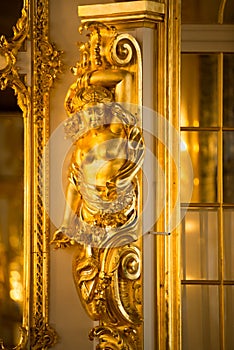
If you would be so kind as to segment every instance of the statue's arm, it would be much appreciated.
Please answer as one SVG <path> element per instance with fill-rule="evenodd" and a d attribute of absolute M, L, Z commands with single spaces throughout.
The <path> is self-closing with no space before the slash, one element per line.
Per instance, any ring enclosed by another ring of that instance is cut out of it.
<path fill-rule="evenodd" d="M 74 177 L 73 179 L 71 174 L 67 188 L 66 193 L 66 201 L 64 210 L 63 219 L 61 226 L 55 231 L 53 238 L 51 242 L 53 244 L 55 244 L 55 247 L 58 248 L 69 246 L 74 244 L 75 242 L 69 238 L 66 234 L 70 227 L 76 215 L 80 205 L 81 201 L 81 196 L 76 185 Z"/>
<path fill-rule="evenodd" d="M 131 73 L 123 69 L 108 69 L 104 70 L 98 70 L 93 72 L 90 76 L 90 84 L 99 85 L 107 87 L 115 87 L 115 100 L 119 102 L 119 103 L 129 101 L 133 100 L 132 99 L 132 82 L 133 78 Z"/>

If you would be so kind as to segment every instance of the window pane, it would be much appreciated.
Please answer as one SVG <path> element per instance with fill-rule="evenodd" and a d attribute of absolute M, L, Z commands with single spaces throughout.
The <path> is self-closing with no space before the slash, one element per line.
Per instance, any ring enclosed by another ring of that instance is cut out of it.
<path fill-rule="evenodd" d="M 234 286 L 226 286 L 224 287 L 225 299 L 224 298 L 225 305 L 224 303 L 225 311 L 225 318 L 224 316 L 225 322 L 225 349 L 233 349 L 234 341 L 234 292 Z"/>
<path fill-rule="evenodd" d="M 224 56 L 223 71 L 223 123 L 225 127 L 234 127 L 234 54 L 225 54 Z"/>
<path fill-rule="evenodd" d="M 220 350 L 219 329 L 219 295 L 217 286 L 195 285 L 189 285 L 185 286 L 182 286 L 182 318 L 183 350 Z"/>
<path fill-rule="evenodd" d="M 182 23 L 193 24 L 209 24 L 213 23 L 213 24 L 218 22 L 218 11 L 220 0 L 182 0 Z"/>
<path fill-rule="evenodd" d="M 217 132 L 203 132 L 205 131 L 197 132 L 194 131 L 190 132 L 185 131 L 181 133 L 182 138 L 184 142 L 184 147 L 186 147 L 190 155 L 193 166 L 194 178 L 194 186 L 192 198 L 192 203 L 204 202 L 211 203 L 217 201 Z M 183 162 L 181 162 L 181 178 L 186 177 L 186 169 L 183 168 Z M 181 157 L 181 161 L 183 161 L 183 157 Z"/>
<path fill-rule="evenodd" d="M 234 280 L 234 209 L 225 209 L 224 212 L 224 279 L 227 280 Z"/>
<path fill-rule="evenodd" d="M 182 229 L 182 273 L 183 279 L 195 280 L 202 279 L 218 280 L 218 214 L 216 210 L 202 209 L 194 209 L 192 210 L 188 210 L 183 222 Z"/>
<path fill-rule="evenodd" d="M 210 55 L 188 54 L 182 54 L 181 75 L 181 82 L 182 80 L 181 89 L 181 125 L 183 126 L 204 127 L 217 126 L 218 122 L 218 55 L 214 54 Z"/>
<path fill-rule="evenodd" d="M 223 133 L 223 199 L 225 203 L 233 203 L 234 201 L 234 132 L 228 131 Z"/>

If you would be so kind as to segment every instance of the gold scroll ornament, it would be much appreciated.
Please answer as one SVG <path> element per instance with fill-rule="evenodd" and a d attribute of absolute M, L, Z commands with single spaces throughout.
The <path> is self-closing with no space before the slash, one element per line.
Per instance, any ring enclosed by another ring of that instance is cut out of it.
<path fill-rule="evenodd" d="M 70 87 L 65 100 L 65 107 L 69 116 L 65 123 L 65 134 L 74 141 L 74 151 L 70 161 L 69 178 L 66 194 L 66 205 L 62 225 L 55 233 L 53 241 L 57 248 L 76 244 L 77 250 L 73 264 L 73 275 L 78 294 L 87 313 L 94 320 L 99 321 L 99 325 L 90 331 L 90 339 L 99 338 L 98 349 L 142 349 L 142 292 L 141 225 L 140 221 L 141 201 L 141 167 L 144 155 L 144 143 L 142 135 L 140 110 L 141 58 L 139 47 L 135 39 L 128 34 L 118 34 L 115 28 L 96 22 L 82 26 L 81 30 L 85 29 L 90 31 L 89 40 L 85 43 L 80 44 L 80 59 L 73 71 L 77 78 L 76 82 Z"/>

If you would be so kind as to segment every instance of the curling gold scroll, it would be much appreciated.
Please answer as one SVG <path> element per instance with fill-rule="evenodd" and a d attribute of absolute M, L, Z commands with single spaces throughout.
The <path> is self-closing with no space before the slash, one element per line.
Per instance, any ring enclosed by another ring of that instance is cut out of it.
<path fill-rule="evenodd" d="M 73 264 L 73 274 L 77 292 L 88 315 L 100 324 L 90 331 L 90 339 L 98 338 L 100 348 L 120 349 L 119 348 L 142 349 L 142 273 L 141 210 L 142 193 L 141 168 L 144 157 L 144 143 L 141 126 L 141 53 L 137 41 L 130 34 L 118 34 L 114 27 L 109 27 L 102 23 L 94 22 L 81 26 L 81 31 L 90 30 L 89 41 L 80 44 L 80 59 L 72 71 L 78 77 L 68 91 L 65 102 L 68 117 L 64 125 L 66 137 L 73 140 L 73 150 L 68 171 L 68 183 L 66 191 L 66 204 L 61 225 L 54 235 L 53 242 L 57 248 L 74 244 L 77 248 Z"/>

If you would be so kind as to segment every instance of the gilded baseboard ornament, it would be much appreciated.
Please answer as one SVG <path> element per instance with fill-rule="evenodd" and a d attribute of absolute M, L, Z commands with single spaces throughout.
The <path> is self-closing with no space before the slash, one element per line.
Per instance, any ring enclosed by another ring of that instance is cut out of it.
<path fill-rule="evenodd" d="M 76 252 L 73 262 L 73 276 L 78 295 L 84 308 L 92 320 L 99 321 L 99 325 L 91 330 L 89 336 L 91 340 L 98 337 L 99 343 L 96 349 L 142 349 L 142 275 L 141 208 L 141 167 L 144 155 L 144 143 L 142 135 L 140 110 L 141 102 L 141 53 L 137 41 L 130 34 L 118 34 L 116 29 L 99 22 L 83 24 L 80 30 L 89 30 L 88 41 L 80 44 L 80 60 L 72 71 L 78 78 L 70 88 L 65 99 L 65 107 L 69 117 L 65 123 L 65 136 L 73 139 L 75 148 L 70 164 L 69 179 L 66 196 L 67 202 L 61 227 L 56 231 L 52 242 L 58 248 L 76 245 Z"/>
<path fill-rule="evenodd" d="M 33 173 L 35 174 L 33 186 L 33 213 L 34 223 L 33 260 L 32 275 L 34 276 L 33 283 L 33 292 L 32 319 L 30 333 L 30 343 L 32 349 L 47 349 L 54 346 L 57 341 L 57 335 L 55 331 L 49 324 L 48 293 L 49 275 L 49 219 L 46 213 L 46 205 L 48 205 L 49 181 L 49 159 L 44 154 L 45 146 L 49 138 L 49 120 L 50 90 L 56 77 L 61 70 L 61 51 L 55 49 L 55 45 L 49 42 L 49 4 L 48 0 L 34 0 L 32 23 L 32 33 L 33 71 L 34 83 L 32 89 L 33 131 L 34 146 L 34 154 Z"/>

